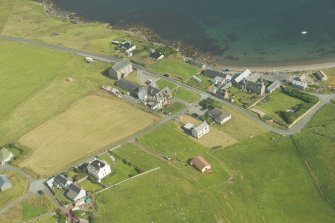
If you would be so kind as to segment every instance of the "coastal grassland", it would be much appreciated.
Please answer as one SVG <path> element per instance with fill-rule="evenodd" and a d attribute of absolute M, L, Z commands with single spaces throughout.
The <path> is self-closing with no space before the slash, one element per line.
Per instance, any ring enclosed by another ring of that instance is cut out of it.
<path fill-rule="evenodd" d="M 268 133 L 248 140 L 245 140 L 226 149 L 214 152 L 215 156 L 226 163 L 228 167 L 234 170 L 236 174 L 234 178 L 233 183 L 222 186 L 220 190 L 214 186 L 209 189 L 217 190 L 217 196 L 224 197 L 223 205 L 225 206 L 225 217 L 229 219 L 229 222 L 285 222 L 289 223 L 306 222 L 316 223 L 321 222 L 335 222 L 335 213 L 319 195 L 303 163 L 298 155 L 294 145 L 290 137 L 284 137 L 272 133 Z"/>
<path fill-rule="evenodd" d="M 23 44 L 21 44 L 0 40 L 0 60 L 5 61 L 0 68 L 0 102 L 0 144 L 6 144 L 15 141 L 25 134 L 43 123 L 54 116 L 64 111 L 79 98 L 91 93 L 102 84 L 114 82 L 100 74 L 111 65 L 105 63 L 95 62 L 91 64 L 86 64 L 81 57 L 76 56 L 56 51 Z M 72 81 L 67 81 L 70 77 Z"/>
<path fill-rule="evenodd" d="M 41 175 L 50 175 L 61 170 L 72 163 L 108 145 L 116 142 L 135 133 L 144 128 L 154 123 L 158 118 L 141 110 L 123 101 L 112 97 L 88 96 L 78 101 L 65 112 L 55 117 L 27 134 L 20 139 L 20 143 L 28 147 L 33 151 L 32 155 L 20 163 L 20 167 L 26 167 Z"/>
<path fill-rule="evenodd" d="M 335 68 L 331 68 L 331 69 L 324 70 L 324 71 L 326 74 L 328 78 L 328 80 L 324 82 L 327 88 L 329 86 L 335 87 Z"/>
<path fill-rule="evenodd" d="M 161 168 L 156 171 L 124 183 L 114 188 L 107 190 L 96 196 L 96 200 L 98 209 L 94 214 L 93 222 L 108 222 L 109 218 L 117 222 L 215 222 L 223 215 L 220 211 L 220 200 L 205 190 L 212 185 L 207 181 L 218 184 L 223 183 L 227 178 L 227 174 L 211 156 L 205 157 L 215 164 L 216 170 L 209 174 L 203 175 L 189 165 L 163 161 L 159 156 L 156 157 L 141 149 L 132 143 L 112 151 L 117 155 L 129 161 L 144 170 L 148 170 L 157 167 Z M 205 202 L 208 205 L 201 205 Z"/>
<path fill-rule="evenodd" d="M 8 178 L 11 182 L 13 187 L 10 189 L 0 192 L 0 207 L 2 207 L 18 198 L 23 195 L 26 191 L 28 187 L 28 182 L 26 178 L 17 173 L 10 171 L 2 171 L 4 172 L 0 172 L 0 174 L 2 174 L 8 177 Z"/>
<path fill-rule="evenodd" d="M 33 195 L 19 204 L 12 208 L 7 211 L 7 212 L 0 216 L 0 221 L 3 223 L 9 223 L 13 222 L 13 218 L 14 219 L 21 222 L 22 221 L 28 221 L 34 218 L 45 214 L 55 209 L 55 207 L 48 198 L 44 195 Z"/>
<path fill-rule="evenodd" d="M 90 51 L 102 53 L 112 53 L 116 55 L 123 55 L 115 46 L 111 44 L 111 40 L 121 40 L 128 39 L 134 41 L 144 41 L 140 36 L 133 35 L 127 32 L 106 28 L 105 24 L 97 23 L 73 24 L 66 19 L 62 17 L 49 16 L 43 9 L 43 6 L 29 0 L 16 0 L 15 6 L 12 10 L 5 26 L 3 29 L 2 34 L 18 36 L 35 39 L 53 44 L 57 44 L 69 47 L 88 50 Z M 50 35 L 55 32 L 58 35 Z"/>
<path fill-rule="evenodd" d="M 335 136 L 335 107 L 333 104 L 329 104 L 320 110 L 302 132 L 294 136 L 293 139 L 298 150 L 307 167 L 310 172 L 316 186 L 324 198 L 330 203 L 333 208 L 335 208 Z"/>
<path fill-rule="evenodd" d="M 192 140 L 186 135 L 178 131 L 178 123 L 174 122 L 170 122 L 159 128 L 154 130 L 148 134 L 142 136 L 137 140 L 141 143 L 153 149 L 161 152 L 172 157 L 177 160 L 185 161 L 198 153 L 201 153 L 207 150 L 207 148 L 197 143 Z"/>
<path fill-rule="evenodd" d="M 158 73 L 163 74 L 168 74 L 175 78 L 179 80 L 184 81 L 190 78 L 194 75 L 198 73 L 199 73 L 199 69 L 182 61 L 182 59 L 178 58 L 175 56 L 170 56 L 170 57 L 162 59 L 163 60 L 158 61 L 154 64 L 148 65 L 149 68 Z"/>
<path fill-rule="evenodd" d="M 281 111 L 285 111 L 300 104 L 306 103 L 301 100 L 293 97 L 291 97 L 282 92 L 278 90 L 268 95 L 264 102 L 261 102 L 257 104 L 256 108 L 271 116 L 274 119 L 278 120 L 282 120 L 278 113 Z"/>
<path fill-rule="evenodd" d="M 1 11 L 0 18 L 0 33 L 5 25 L 14 7 L 15 3 L 15 1 L 11 0 L 2 0 L 0 6 L 0 13 Z"/>
<path fill-rule="evenodd" d="M 199 100 L 200 99 L 200 95 L 194 92 L 189 90 L 182 87 L 178 87 L 174 92 L 174 94 L 176 97 L 189 103 L 193 103 Z"/>

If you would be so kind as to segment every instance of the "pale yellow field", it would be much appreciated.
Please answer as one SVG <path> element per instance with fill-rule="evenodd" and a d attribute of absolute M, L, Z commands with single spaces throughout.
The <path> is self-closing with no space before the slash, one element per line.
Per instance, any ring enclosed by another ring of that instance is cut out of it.
<path fill-rule="evenodd" d="M 68 166 L 72 163 L 106 146 L 133 134 L 142 129 L 154 123 L 157 118 L 128 104 L 117 99 L 97 96 L 89 96 L 80 100 L 68 110 L 45 123 L 21 138 L 19 142 L 33 150 L 33 154 L 21 162 L 20 166 L 28 168 L 40 175 L 48 176 L 57 172 Z"/>

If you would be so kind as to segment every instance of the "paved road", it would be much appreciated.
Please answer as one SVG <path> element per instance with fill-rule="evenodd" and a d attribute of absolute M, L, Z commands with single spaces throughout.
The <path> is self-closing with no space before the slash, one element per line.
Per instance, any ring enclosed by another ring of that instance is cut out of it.
<path fill-rule="evenodd" d="M 280 129 L 270 125 L 264 122 L 257 117 L 254 116 L 250 111 L 236 105 L 220 99 L 202 90 L 193 87 L 176 80 L 166 77 L 165 77 L 160 74 L 141 66 L 134 64 L 134 68 L 140 70 L 146 71 L 148 75 L 151 75 L 156 78 L 160 78 L 174 83 L 179 86 L 183 87 L 198 93 L 203 97 L 209 97 L 215 99 L 219 101 L 225 105 L 243 114 L 257 123 L 263 127 L 269 130 L 282 135 L 292 135 L 302 130 L 315 113 L 322 108 L 325 104 L 329 103 L 331 99 L 335 98 L 335 94 L 330 95 L 326 96 L 322 95 L 317 95 L 320 99 L 320 104 L 317 106 L 307 115 L 299 122 L 296 125 L 289 129 Z M 74 54 L 85 57 L 90 57 L 96 60 L 111 63 L 119 62 L 121 59 L 106 55 L 95 53 L 85 51 L 76 49 L 69 48 L 58 45 L 49 44 L 38 41 L 17 37 L 2 35 L 0 35 L 0 39 L 35 45 L 41 47 L 53 49 Z"/>

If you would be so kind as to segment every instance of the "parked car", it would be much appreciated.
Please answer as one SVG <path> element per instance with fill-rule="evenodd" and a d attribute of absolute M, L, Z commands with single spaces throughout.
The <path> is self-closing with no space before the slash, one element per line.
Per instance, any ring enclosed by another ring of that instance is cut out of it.
<path fill-rule="evenodd" d="M 164 157 L 163 155 L 163 158 L 169 161 L 172 159 L 170 156 L 165 155 Z"/>

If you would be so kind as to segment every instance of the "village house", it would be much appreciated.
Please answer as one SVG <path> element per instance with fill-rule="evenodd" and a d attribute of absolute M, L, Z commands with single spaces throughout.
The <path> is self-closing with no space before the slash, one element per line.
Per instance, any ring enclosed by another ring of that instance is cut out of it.
<path fill-rule="evenodd" d="M 68 188 L 68 192 L 67 190 L 66 195 L 70 200 L 74 201 L 77 201 L 85 197 L 86 197 L 86 192 L 85 190 L 74 183 L 72 183 Z"/>
<path fill-rule="evenodd" d="M 200 69 L 206 69 L 206 64 L 196 61 L 191 58 L 186 58 L 186 63 L 187 63 L 196 67 Z"/>
<path fill-rule="evenodd" d="M 317 80 L 324 81 L 328 80 L 328 78 L 326 74 L 322 71 L 319 71 L 315 73 L 315 76 L 319 79 Z"/>
<path fill-rule="evenodd" d="M 151 54 L 150 52 L 150 57 L 155 60 L 158 61 L 156 60 L 160 60 L 164 58 L 164 54 L 158 51 L 154 50 L 152 50 Z"/>
<path fill-rule="evenodd" d="M 223 111 L 216 108 L 214 109 L 213 109 L 209 111 L 208 110 L 208 115 L 213 118 L 215 122 L 222 125 L 223 124 L 229 121 L 232 117 L 230 113 L 226 112 Z"/>
<path fill-rule="evenodd" d="M 242 83 L 242 81 L 252 75 L 252 72 L 248 69 L 243 72 L 234 76 L 233 79 L 233 83 L 236 85 L 238 85 Z"/>
<path fill-rule="evenodd" d="M 109 164 L 106 161 L 102 160 L 98 160 L 98 159 L 88 164 L 87 168 L 88 174 L 95 178 L 98 182 L 101 182 L 101 180 L 111 173 L 111 168 Z"/>
<path fill-rule="evenodd" d="M 51 188 L 55 187 L 65 189 L 63 190 L 67 190 L 70 184 L 72 184 L 72 179 L 68 178 L 65 177 L 65 176 L 58 174 L 60 175 L 56 175 L 56 176 L 51 178 L 46 182 L 49 187 Z"/>
<path fill-rule="evenodd" d="M 224 81 L 226 81 L 231 78 L 231 75 L 226 72 L 219 71 L 211 69 L 205 69 L 203 72 L 204 75 L 211 78 L 221 77 L 222 78 L 226 80 Z"/>
<path fill-rule="evenodd" d="M 133 56 L 133 52 L 136 48 L 136 45 L 133 45 L 130 41 L 126 40 L 122 43 L 121 44 L 121 48 L 124 49 L 127 55 L 127 56 L 131 57 L 129 56 Z"/>
<path fill-rule="evenodd" d="M 194 166 L 194 167 L 202 173 L 208 172 L 212 170 L 212 168 L 210 164 L 201 156 L 197 156 L 190 161 L 190 165 Z"/>
<path fill-rule="evenodd" d="M 272 93 L 273 92 L 281 86 L 281 82 L 277 80 L 276 81 L 271 84 L 271 85 L 267 87 L 266 92 L 268 93 Z"/>
<path fill-rule="evenodd" d="M 209 126 L 206 121 L 197 126 L 193 128 L 192 128 L 191 132 L 192 136 L 199 139 L 205 135 L 209 133 Z"/>
<path fill-rule="evenodd" d="M 256 94 L 259 95 L 263 95 L 265 92 L 265 87 L 264 83 L 261 82 L 261 83 L 248 80 L 246 80 L 245 83 L 245 88 L 246 90 Z"/>
<path fill-rule="evenodd" d="M 2 174 L 0 174 L 0 190 L 3 191 L 7 190 L 13 187 L 12 186 L 12 185 L 10 181 L 7 177 L 8 176 L 6 176 Z"/>
<path fill-rule="evenodd" d="M 0 151 L 0 163 L 3 164 L 4 164 L 8 162 L 14 157 L 13 153 L 8 150 L 9 149 L 3 148 Z"/>
<path fill-rule="evenodd" d="M 127 76 L 131 73 L 133 72 L 133 67 L 131 62 L 126 58 L 110 67 L 108 71 L 109 76 L 115 79 L 119 80 L 126 77 Z"/>
<path fill-rule="evenodd" d="M 308 86 L 309 85 L 305 82 L 302 82 L 297 80 L 293 80 L 292 82 L 292 86 L 295 88 L 296 88 L 300 90 L 305 90 Z"/>

